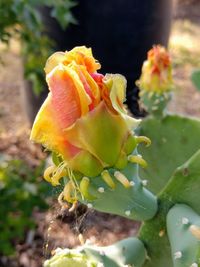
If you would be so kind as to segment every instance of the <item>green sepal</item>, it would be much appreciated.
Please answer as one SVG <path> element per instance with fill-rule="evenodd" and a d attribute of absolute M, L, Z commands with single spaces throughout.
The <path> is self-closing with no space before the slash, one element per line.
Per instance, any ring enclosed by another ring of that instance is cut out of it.
<path fill-rule="evenodd" d="M 129 134 L 127 139 L 126 140 L 124 145 L 123 150 L 127 155 L 131 154 L 134 149 L 135 151 L 136 146 L 137 148 L 137 144 L 138 144 L 136 139 L 134 135 L 133 134 Z"/>
<path fill-rule="evenodd" d="M 86 176 L 93 177 L 97 176 L 99 174 L 103 171 L 103 167 L 100 161 L 87 151 L 82 151 L 76 155 L 71 161 L 70 159 L 70 166 L 74 171 L 78 171 L 79 172 Z"/>

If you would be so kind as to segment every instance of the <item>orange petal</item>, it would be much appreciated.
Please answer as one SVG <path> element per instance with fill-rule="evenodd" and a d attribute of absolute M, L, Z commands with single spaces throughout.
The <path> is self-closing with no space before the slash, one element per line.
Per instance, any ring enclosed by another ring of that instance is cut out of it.
<path fill-rule="evenodd" d="M 100 89 L 98 85 L 88 72 L 84 66 L 76 65 L 78 64 L 73 64 L 73 69 L 77 72 L 86 92 L 90 97 L 92 102 L 89 107 L 90 107 L 90 111 L 91 110 L 95 107 L 100 103 Z"/>
<path fill-rule="evenodd" d="M 95 73 L 91 74 L 91 75 L 98 85 L 100 89 L 100 92 L 102 100 L 104 100 L 109 109 L 114 113 L 116 113 L 114 107 L 113 109 L 112 103 L 110 97 L 110 88 L 108 87 L 104 81 L 105 76 L 99 73 Z"/>
<path fill-rule="evenodd" d="M 60 154 L 66 159 L 70 159 L 80 151 L 78 148 L 69 143 L 66 139 L 66 138 L 65 134 L 58 121 L 58 117 L 56 113 L 52 99 L 52 95 L 50 92 L 47 98 L 40 109 L 36 117 L 31 133 L 31 140 L 35 141 L 35 142 L 43 144 L 45 147 Z"/>
<path fill-rule="evenodd" d="M 60 64 L 60 65 L 54 68 L 52 72 L 47 75 L 47 81 L 49 88 L 52 93 L 53 104 L 57 114 L 60 117 L 59 122 L 63 126 L 61 127 L 65 128 L 72 124 L 76 119 L 82 115 L 84 115 L 89 111 L 89 107 L 91 100 L 89 96 L 85 91 L 84 87 L 76 71 L 71 68 L 71 66 L 64 66 Z"/>
<path fill-rule="evenodd" d="M 66 51 L 65 58 L 63 64 L 67 65 L 73 62 L 74 60 L 78 65 L 82 65 L 85 66 L 88 72 L 91 73 L 95 72 L 96 71 L 101 68 L 101 65 L 99 63 L 93 56 L 91 48 L 88 48 L 84 46 L 79 46 L 69 51 Z"/>

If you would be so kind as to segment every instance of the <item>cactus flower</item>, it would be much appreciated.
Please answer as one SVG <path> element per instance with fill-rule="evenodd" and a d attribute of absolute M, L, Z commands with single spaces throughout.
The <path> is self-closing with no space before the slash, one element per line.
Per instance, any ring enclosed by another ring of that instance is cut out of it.
<path fill-rule="evenodd" d="M 141 91 L 154 92 L 160 94 L 170 91 L 173 87 L 172 70 L 171 62 L 169 54 L 163 46 L 158 45 L 154 47 L 148 52 L 148 56 L 147 60 L 143 63 L 142 72 L 140 79 L 138 82 Z"/>
<path fill-rule="evenodd" d="M 42 144 L 48 149 L 57 153 L 66 161 L 69 167 L 86 175 L 93 176 L 98 175 L 104 167 L 113 166 L 117 161 L 123 148 L 124 142 L 129 135 L 131 130 L 138 125 L 138 121 L 128 116 L 123 105 L 125 99 L 126 81 L 124 77 L 120 75 L 108 75 L 104 76 L 95 72 L 100 68 L 100 64 L 95 60 L 90 49 L 83 47 L 77 47 L 66 53 L 59 52 L 55 53 L 48 59 L 45 67 L 47 83 L 50 91 L 35 120 L 31 134 L 31 139 Z"/>
<path fill-rule="evenodd" d="M 55 166 L 51 166 L 44 172 L 44 178 L 55 186 L 60 184 L 60 179 L 67 176 L 70 180 L 66 185 L 63 192 L 65 200 L 72 203 L 76 202 L 77 196 L 76 192 L 80 192 L 84 198 L 90 198 L 87 189 L 91 178 L 101 174 L 105 182 L 110 185 L 111 181 L 107 169 L 114 167 L 120 169 L 126 167 L 129 158 L 128 157 L 140 142 L 150 142 L 147 138 L 135 137 L 132 131 L 138 125 L 139 121 L 129 116 L 123 104 L 126 92 L 126 80 L 121 74 L 109 74 L 103 75 L 97 72 L 101 65 L 93 57 L 91 49 L 83 47 L 76 47 L 70 51 L 64 52 L 58 52 L 52 55 L 47 61 L 45 68 L 47 82 L 49 89 L 49 93 L 45 101 L 41 107 L 36 117 L 31 134 L 31 139 L 42 144 L 49 150 L 53 152 L 57 162 Z M 130 182 L 119 173 L 116 178 L 128 188 Z M 144 163 L 140 157 L 135 156 L 131 160 L 136 163 Z M 82 179 L 79 186 L 76 179 Z"/>

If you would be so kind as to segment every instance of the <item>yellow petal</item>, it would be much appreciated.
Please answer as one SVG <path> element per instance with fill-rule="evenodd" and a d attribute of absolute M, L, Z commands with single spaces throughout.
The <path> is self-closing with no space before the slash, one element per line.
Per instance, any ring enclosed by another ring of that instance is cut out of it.
<path fill-rule="evenodd" d="M 139 124 L 141 120 L 138 120 L 128 115 L 127 116 L 127 111 L 124 106 L 123 103 L 125 101 L 126 87 L 126 81 L 125 77 L 119 74 L 107 74 L 104 79 L 104 82 L 109 89 L 110 91 L 110 99 L 113 107 L 123 118 L 126 122 L 129 129 L 130 130 L 135 129 Z"/>
<path fill-rule="evenodd" d="M 69 51 L 66 51 L 65 55 L 65 59 L 64 64 L 66 65 L 71 63 L 74 61 L 79 65 L 85 66 L 88 72 L 91 73 L 95 72 L 96 71 L 101 68 L 101 65 L 99 63 L 93 56 L 91 48 L 88 48 L 84 46 L 78 46 Z"/>
<path fill-rule="evenodd" d="M 46 74 L 48 74 L 50 72 L 57 66 L 61 63 L 63 62 L 65 55 L 65 53 L 63 52 L 57 52 L 55 53 L 49 57 L 47 61 L 44 69 Z"/>
<path fill-rule="evenodd" d="M 84 66 L 80 66 L 76 64 L 73 64 L 73 69 L 78 73 L 79 77 L 82 82 L 84 86 L 85 87 L 89 87 L 89 91 L 92 93 L 88 93 L 90 97 L 92 95 L 92 101 L 95 107 L 96 106 L 99 104 L 100 100 L 100 90 L 96 82 L 95 81 L 88 72 Z M 87 92 L 87 88 L 85 88 L 86 93 Z"/>

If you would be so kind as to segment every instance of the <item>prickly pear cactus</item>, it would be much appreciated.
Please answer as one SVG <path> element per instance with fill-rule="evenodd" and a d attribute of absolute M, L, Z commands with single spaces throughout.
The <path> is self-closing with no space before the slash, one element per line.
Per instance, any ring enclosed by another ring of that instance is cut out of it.
<path fill-rule="evenodd" d="M 173 115 L 166 115 L 166 106 L 170 99 L 173 86 L 170 57 L 162 46 L 155 46 L 148 54 L 148 60 L 144 63 L 141 77 L 138 83 L 141 88 L 141 99 L 151 116 L 143 121 L 138 129 L 139 121 L 129 116 L 123 104 L 125 98 L 126 80 L 122 75 L 116 74 L 103 75 L 97 72 L 100 68 L 99 62 L 94 59 L 91 49 L 84 47 L 77 47 L 69 51 L 56 53 L 48 59 L 45 70 L 50 91 L 35 120 L 31 134 L 31 139 L 42 144 L 52 152 L 52 165 L 47 168 L 43 177 L 54 186 L 63 185 L 63 190 L 58 199 L 59 203 L 71 211 L 75 209 L 78 201 L 82 202 L 90 208 L 122 216 L 134 220 L 144 221 L 137 238 L 129 238 L 107 247 L 98 247 L 86 244 L 72 250 L 66 249 L 58 249 L 53 257 L 44 263 L 44 267 L 179 267 L 200 267 L 200 204 L 200 150 L 196 152 L 200 147 L 200 121 Z M 146 136 L 150 137 L 154 143 L 149 149 L 140 143 L 150 146 L 151 142 Z M 139 177 L 138 170 L 139 165 L 142 181 Z"/>
<path fill-rule="evenodd" d="M 170 229 L 167 230 L 166 217 L 169 211 L 175 204 L 180 203 L 188 205 L 192 209 L 198 214 L 200 214 L 200 193 L 200 150 L 194 155 L 184 164 L 176 170 L 174 174 L 169 181 L 167 185 L 164 189 L 158 196 L 159 206 L 158 212 L 155 217 L 151 220 L 145 222 L 141 229 L 139 234 L 139 238 L 143 241 L 148 252 L 149 260 L 147 260 L 144 266 L 147 267 L 164 267 L 162 266 L 174 267 L 173 263 L 174 255 L 175 254 L 171 255 L 171 248 L 168 236 L 172 236 L 173 233 L 169 233 Z M 184 245 L 189 248 L 191 244 L 189 243 Z M 199 225 L 200 221 L 196 220 L 195 224 Z M 188 217 L 186 213 L 184 217 Z"/>

